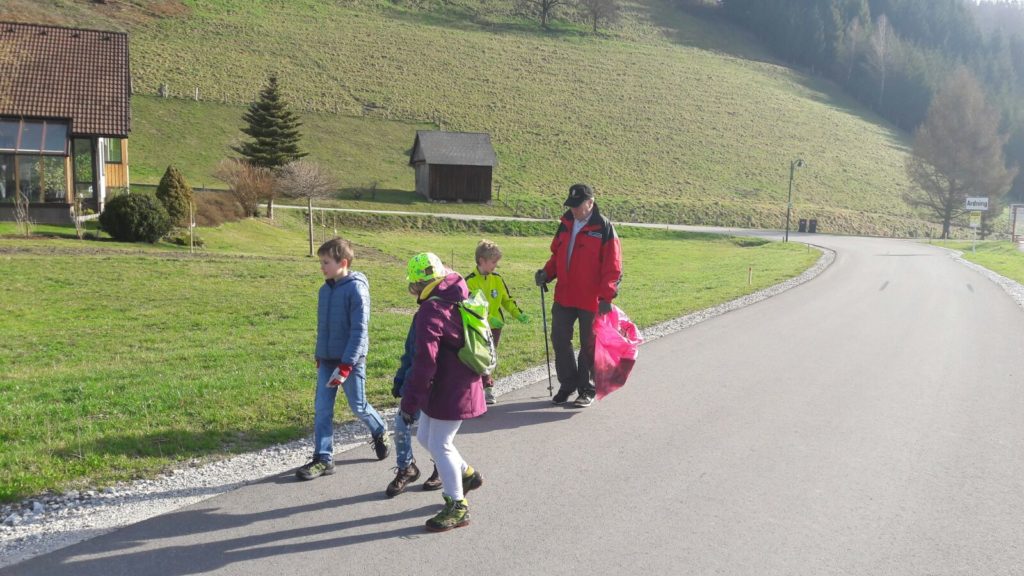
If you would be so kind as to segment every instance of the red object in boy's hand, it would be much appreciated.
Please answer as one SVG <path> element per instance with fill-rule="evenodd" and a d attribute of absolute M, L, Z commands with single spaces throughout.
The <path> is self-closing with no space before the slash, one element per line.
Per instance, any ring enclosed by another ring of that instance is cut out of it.
<path fill-rule="evenodd" d="M 348 364 L 340 364 L 333 373 L 327 385 L 329 387 L 337 387 L 343 384 L 351 372 L 352 366 Z"/>

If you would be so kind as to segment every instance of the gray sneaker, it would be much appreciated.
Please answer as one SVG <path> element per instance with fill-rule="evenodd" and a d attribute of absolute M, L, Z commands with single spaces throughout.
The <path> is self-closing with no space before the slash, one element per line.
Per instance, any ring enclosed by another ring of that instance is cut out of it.
<path fill-rule="evenodd" d="M 577 407 L 583 408 L 591 406 L 594 400 L 594 396 L 584 395 L 579 395 L 575 400 L 573 404 Z"/>
<path fill-rule="evenodd" d="M 485 397 L 485 401 L 487 405 L 492 405 L 496 404 L 496 400 L 491 387 L 484 387 Z"/>

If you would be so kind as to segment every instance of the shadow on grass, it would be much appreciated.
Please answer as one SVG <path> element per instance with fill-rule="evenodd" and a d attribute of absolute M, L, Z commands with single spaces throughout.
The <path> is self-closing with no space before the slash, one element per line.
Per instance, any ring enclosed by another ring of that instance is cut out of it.
<path fill-rule="evenodd" d="M 468 32 L 485 32 L 497 34 L 511 34 L 541 38 L 574 38 L 591 36 L 590 31 L 586 26 L 561 20 L 550 21 L 548 28 L 541 27 L 538 21 L 516 16 L 482 14 L 469 8 L 458 6 L 448 6 L 443 9 L 435 10 L 413 10 L 390 7 L 382 9 L 389 18 L 413 24 L 433 26 Z"/>
<path fill-rule="evenodd" d="M 167 429 L 145 434 L 112 434 L 80 444 L 75 444 L 55 452 L 55 456 L 72 460 L 93 457 L 158 458 L 179 461 L 219 454 L 237 454 L 279 443 L 291 441 L 301 437 L 307 431 L 295 426 L 284 426 L 267 430 L 234 430 L 227 432 L 216 431 Z"/>
<path fill-rule="evenodd" d="M 379 202 L 400 205 L 410 205 L 420 203 L 426 203 L 425 199 L 414 191 L 394 189 L 379 189 L 373 190 L 366 187 L 347 187 L 340 190 L 333 198 L 341 200 L 357 200 L 371 202 Z"/>

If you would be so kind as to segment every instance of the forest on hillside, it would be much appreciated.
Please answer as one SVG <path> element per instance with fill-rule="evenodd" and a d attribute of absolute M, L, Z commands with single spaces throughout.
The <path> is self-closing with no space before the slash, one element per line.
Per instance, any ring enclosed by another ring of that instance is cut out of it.
<path fill-rule="evenodd" d="M 724 14 L 751 30 L 783 59 L 837 82 L 864 104 L 902 128 L 913 133 L 921 123 L 939 86 L 959 66 L 965 66 L 983 85 L 988 101 L 1000 111 L 1000 128 L 1009 136 L 1004 151 L 1007 164 L 1024 167 L 1024 3 L 1019 0 L 976 1 L 968 0 L 719 0 L 718 5 Z M 1024 201 L 1024 170 L 1017 177 L 1007 199 Z"/>

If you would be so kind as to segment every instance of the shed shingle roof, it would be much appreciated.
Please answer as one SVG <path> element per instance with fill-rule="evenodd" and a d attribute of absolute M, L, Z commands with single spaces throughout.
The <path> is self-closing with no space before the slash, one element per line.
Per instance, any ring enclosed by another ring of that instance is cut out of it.
<path fill-rule="evenodd" d="M 417 131 L 414 145 L 410 158 L 410 165 L 420 161 L 425 161 L 429 164 L 483 166 L 497 166 L 497 158 L 488 134 L 484 133 L 449 132 L 435 131 Z"/>
<path fill-rule="evenodd" d="M 119 32 L 75 29 L 41 25 L 0 22 L 0 115 L 71 119 L 73 134 L 126 137 L 130 131 L 130 78 L 127 34 Z"/>

